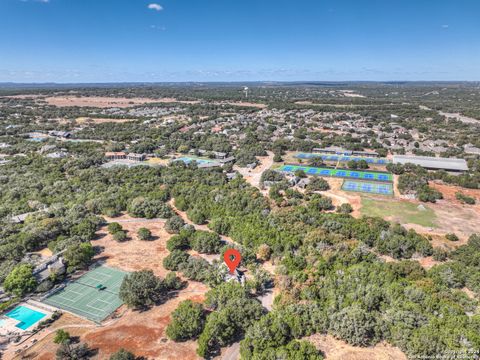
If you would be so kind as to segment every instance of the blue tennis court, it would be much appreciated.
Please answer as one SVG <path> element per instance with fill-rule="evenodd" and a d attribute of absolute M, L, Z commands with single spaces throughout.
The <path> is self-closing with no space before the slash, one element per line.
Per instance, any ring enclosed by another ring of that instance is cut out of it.
<path fill-rule="evenodd" d="M 299 159 L 305 159 L 320 158 L 325 161 L 332 161 L 347 162 L 352 160 L 356 162 L 363 160 L 370 164 L 384 165 L 390 162 L 387 158 L 376 158 L 356 156 L 351 156 L 345 155 L 341 156 L 335 155 L 330 155 L 315 153 L 299 153 L 294 156 Z"/>
<path fill-rule="evenodd" d="M 342 186 L 342 190 L 346 191 L 361 192 L 375 194 L 385 195 L 389 195 L 389 196 L 393 195 L 393 188 L 392 184 L 388 184 L 372 182 L 357 181 L 351 180 L 345 180 Z"/>
<path fill-rule="evenodd" d="M 295 172 L 300 170 L 304 171 L 308 175 L 316 175 L 332 177 L 349 178 L 353 179 L 366 180 L 372 180 L 386 182 L 392 182 L 393 180 L 392 174 L 388 173 L 369 171 L 342 169 L 325 168 L 313 167 L 297 165 L 284 165 L 277 169 L 278 171 L 289 172 Z"/>

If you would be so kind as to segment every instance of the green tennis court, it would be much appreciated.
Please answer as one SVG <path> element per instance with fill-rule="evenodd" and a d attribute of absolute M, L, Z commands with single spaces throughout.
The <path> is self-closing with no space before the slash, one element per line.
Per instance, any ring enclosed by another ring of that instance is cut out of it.
<path fill-rule="evenodd" d="M 70 312 L 98 323 L 106 318 L 123 303 L 118 296 L 121 284 L 127 273 L 122 271 L 104 266 L 101 266 L 85 274 L 78 279 L 70 283 L 64 288 L 43 300 L 44 303 Z"/>
<path fill-rule="evenodd" d="M 332 177 L 336 177 L 352 179 L 365 180 L 372 180 L 388 182 L 392 182 L 393 179 L 392 174 L 383 172 L 367 171 L 356 170 L 340 169 L 327 168 L 319 167 L 314 167 L 298 165 L 284 165 L 279 168 L 278 171 L 289 172 L 295 172 L 299 170 L 303 170 L 307 175 L 312 175 Z"/>

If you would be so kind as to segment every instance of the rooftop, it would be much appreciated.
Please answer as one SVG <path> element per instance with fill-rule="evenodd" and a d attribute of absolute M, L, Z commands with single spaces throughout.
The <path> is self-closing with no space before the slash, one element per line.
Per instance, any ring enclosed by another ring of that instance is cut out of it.
<path fill-rule="evenodd" d="M 458 171 L 468 171 L 468 167 L 466 162 L 464 159 L 454 158 L 450 158 L 428 157 L 424 156 L 402 155 L 393 155 L 393 164 L 405 164 L 409 163 L 432 169 L 440 169 Z"/>

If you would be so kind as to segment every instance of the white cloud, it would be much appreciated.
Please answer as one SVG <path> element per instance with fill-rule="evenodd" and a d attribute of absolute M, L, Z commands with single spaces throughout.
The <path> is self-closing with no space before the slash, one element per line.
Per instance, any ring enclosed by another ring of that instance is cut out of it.
<path fill-rule="evenodd" d="M 447 24 L 445 24 L 441 26 L 444 30 L 445 29 L 449 28 L 449 25 Z"/>
<path fill-rule="evenodd" d="M 151 3 L 148 5 L 148 9 L 155 10 L 155 11 L 159 11 L 163 10 L 163 7 L 160 5 L 156 3 Z"/>

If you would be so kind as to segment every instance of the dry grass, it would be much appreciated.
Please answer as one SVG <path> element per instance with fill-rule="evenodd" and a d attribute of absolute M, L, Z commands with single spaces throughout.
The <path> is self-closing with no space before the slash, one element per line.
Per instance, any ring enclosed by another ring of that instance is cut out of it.
<path fill-rule="evenodd" d="M 44 98 L 47 104 L 59 107 L 67 107 L 71 106 L 86 107 L 109 108 L 111 107 L 126 108 L 145 104 L 156 103 L 171 103 L 178 102 L 176 103 L 194 104 L 199 102 L 197 101 L 180 101 L 174 98 L 161 98 L 157 99 L 149 98 L 132 98 L 110 97 L 106 97 L 94 96 L 90 97 L 72 96 L 55 96 Z"/>

